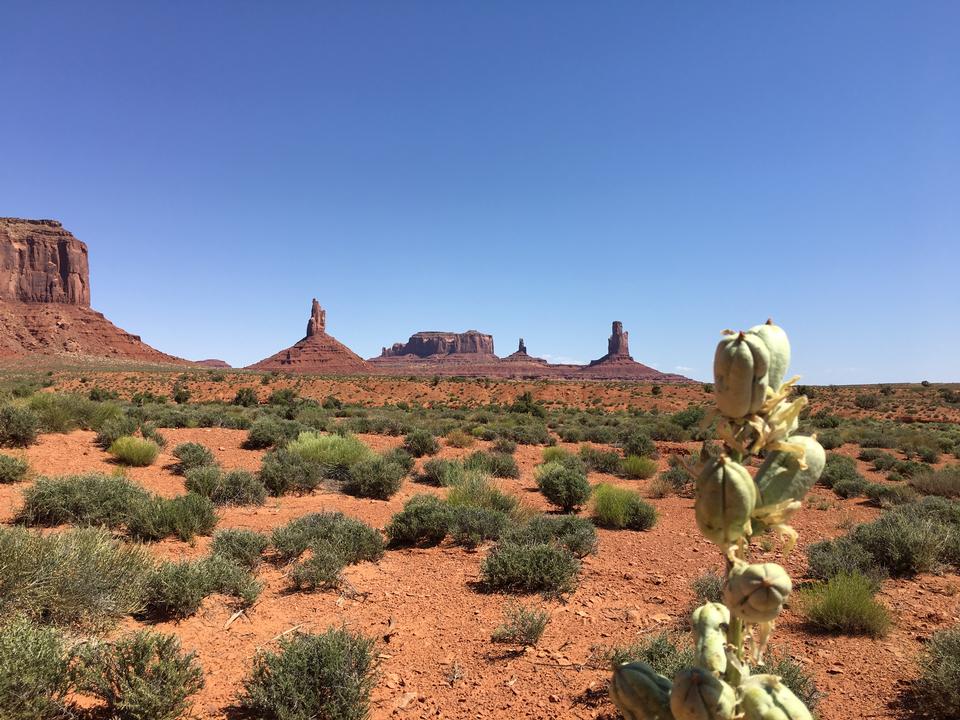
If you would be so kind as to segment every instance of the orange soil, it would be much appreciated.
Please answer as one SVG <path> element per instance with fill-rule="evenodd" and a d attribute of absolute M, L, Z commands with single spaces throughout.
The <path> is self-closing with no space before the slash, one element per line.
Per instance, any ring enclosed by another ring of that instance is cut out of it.
<path fill-rule="evenodd" d="M 474 588 L 486 547 L 472 552 L 446 544 L 431 549 L 389 550 L 380 562 L 349 567 L 344 575 L 356 593 L 291 593 L 283 570 L 264 564 L 257 574 L 266 587 L 254 607 L 226 628 L 233 611 L 228 597 L 210 596 L 195 617 L 157 624 L 155 629 L 178 634 L 186 648 L 197 652 L 206 674 L 206 687 L 195 699 L 194 713 L 205 720 L 226 718 L 255 652 L 289 630 L 321 631 L 331 625 L 345 625 L 377 638 L 382 670 L 373 698 L 373 717 L 526 718 L 616 717 L 616 711 L 604 694 L 609 671 L 590 667 L 591 646 L 630 643 L 651 632 L 682 628 L 693 598 L 689 581 L 721 565 L 719 551 L 696 532 L 690 498 L 651 499 L 661 515 L 655 528 L 645 533 L 599 530 L 599 554 L 585 559 L 578 589 L 564 602 L 531 596 L 522 601 L 547 608 L 552 616 L 538 648 L 515 654 L 489 640 L 491 632 L 501 621 L 507 596 L 484 594 Z M 795 609 L 788 607 L 774 637 L 774 645 L 799 659 L 827 694 L 818 710 L 824 720 L 895 717 L 892 707 L 904 682 L 915 675 L 915 656 L 933 630 L 960 622 L 960 577 L 924 575 L 913 581 L 886 581 L 879 597 L 891 610 L 897 623 L 889 636 L 880 640 L 814 635 L 806 631 Z M 446 493 L 409 480 L 390 501 L 362 500 L 331 492 L 268 500 L 264 506 L 222 509 L 218 526 L 268 531 L 308 512 L 336 509 L 380 528 L 416 492 Z M 152 467 L 127 470 L 128 477 L 150 490 L 170 496 L 184 491 L 182 479 L 171 472 L 171 447 L 188 440 L 208 445 L 225 468 L 257 469 L 263 452 L 241 449 L 244 431 L 216 429 L 164 429 L 169 445 Z M 878 512 L 856 500 L 842 500 L 817 487 L 796 521 L 801 547 L 787 558 L 755 548 L 755 557 L 781 561 L 796 579 L 804 576 L 806 543 L 841 534 L 850 523 L 871 520 Z M 36 474 L 59 474 L 116 468 L 93 442 L 94 433 L 78 431 L 65 435 L 46 435 L 24 453 Z M 532 478 L 543 448 L 520 446 L 516 452 L 521 478 L 501 483 L 533 508 L 548 509 Z M 148 546 L 158 558 L 198 557 L 208 552 L 210 538 L 199 538 L 194 545 L 170 540 Z M 19 504 L 23 484 L 0 487 L 0 521 L 9 523 Z M 363 440 L 378 451 L 398 445 L 401 439 L 362 435 Z M 628 481 L 592 473 L 591 482 L 605 481 L 644 490 L 650 481 Z M 487 444 L 481 442 L 471 449 L 442 448 L 440 457 L 459 457 Z M 667 452 L 683 446 L 659 442 L 665 469 Z M 143 625 L 129 618 L 119 630 Z M 860 472 L 877 480 L 862 462 Z"/>

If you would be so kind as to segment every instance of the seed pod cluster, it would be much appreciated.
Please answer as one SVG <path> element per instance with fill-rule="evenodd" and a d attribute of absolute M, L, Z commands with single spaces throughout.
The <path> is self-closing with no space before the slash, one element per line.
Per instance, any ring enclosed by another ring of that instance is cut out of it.
<path fill-rule="evenodd" d="M 755 479 L 759 495 L 758 507 L 768 507 L 792 500 L 801 500 L 816 482 L 825 467 L 826 458 L 824 449 L 814 438 L 805 436 L 792 436 L 787 439 L 786 444 L 800 447 L 803 454 L 802 458 L 789 451 L 779 450 L 771 452 L 759 469 Z"/>
<path fill-rule="evenodd" d="M 614 671 L 612 681 L 609 687 L 609 695 L 626 720 L 675 720 L 670 708 L 671 680 L 657 673 L 647 664 L 640 662 L 620 664 Z"/>
<path fill-rule="evenodd" d="M 726 671 L 727 665 L 726 645 L 727 641 L 727 631 L 730 621 L 730 613 L 728 608 L 721 603 L 707 603 L 694 610 L 691 616 L 691 623 L 695 636 L 695 663 L 700 667 L 719 676 Z"/>
<path fill-rule="evenodd" d="M 773 675 L 754 675 L 745 680 L 739 689 L 741 710 L 747 720 L 813 720 L 810 711 L 778 677 Z"/>
<path fill-rule="evenodd" d="M 672 691 L 670 697 L 670 707 L 676 720 L 730 720 L 734 717 L 736 705 L 736 694 L 732 687 L 710 672 L 698 667 L 692 667 L 680 671 L 674 678 Z"/>
<path fill-rule="evenodd" d="M 723 455 L 707 462 L 697 478 L 696 487 L 695 516 L 698 527 L 704 536 L 725 549 L 750 532 L 750 518 L 755 508 L 757 497 L 756 486 L 745 467 Z"/>
<path fill-rule="evenodd" d="M 733 418 L 740 418 L 759 411 L 765 399 L 768 382 L 769 352 L 760 336 L 741 332 L 727 335 L 718 344 L 714 360 L 714 390 L 717 407 L 723 415 Z"/>
<path fill-rule="evenodd" d="M 730 572 L 724 590 L 724 601 L 732 614 L 749 623 L 767 623 L 776 619 L 782 609 L 784 603 L 792 591 L 792 583 L 786 571 L 779 565 L 774 563 L 752 564 L 743 563 L 735 566 Z"/>

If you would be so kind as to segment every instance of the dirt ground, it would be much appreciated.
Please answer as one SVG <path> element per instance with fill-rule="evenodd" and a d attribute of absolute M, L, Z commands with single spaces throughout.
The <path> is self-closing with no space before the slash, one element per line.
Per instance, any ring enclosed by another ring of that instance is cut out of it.
<path fill-rule="evenodd" d="M 610 672 L 590 666 L 594 647 L 628 644 L 649 633 L 682 628 L 694 597 L 689 582 L 704 572 L 721 567 L 720 553 L 695 529 L 691 498 L 652 499 L 660 519 L 650 532 L 599 530 L 599 553 L 584 560 L 579 587 L 564 601 L 527 597 L 523 602 L 548 609 L 551 619 L 537 648 L 518 653 L 489 641 L 510 597 L 479 592 L 475 586 L 486 547 L 470 551 L 447 544 L 427 549 L 389 550 L 380 562 L 350 566 L 345 572 L 350 592 L 292 593 L 282 570 L 265 563 L 257 573 L 265 589 L 254 606 L 227 626 L 234 611 L 229 598 L 212 595 L 193 618 L 156 624 L 158 630 L 177 633 L 186 649 L 196 651 L 206 673 L 206 688 L 195 698 L 194 715 L 204 719 L 225 718 L 258 649 L 268 647 L 290 630 L 319 631 L 342 624 L 379 639 L 380 676 L 373 697 L 373 717 L 443 718 L 582 718 L 617 717 L 604 689 Z M 915 659 L 922 642 L 936 629 L 960 622 L 960 576 L 927 574 L 911 581 L 886 581 L 879 596 L 896 620 L 888 637 L 878 640 L 810 634 L 793 608 L 785 610 L 774 637 L 774 647 L 799 659 L 825 693 L 818 712 L 824 720 L 897 717 L 898 691 L 916 673 Z M 416 492 L 446 493 L 408 479 L 399 493 L 388 501 L 358 499 L 332 492 L 269 499 L 263 507 L 223 508 L 218 527 L 267 531 L 309 512 L 337 509 L 379 528 Z M 211 448 L 224 468 L 258 469 L 262 452 L 241 449 L 244 431 L 217 429 L 163 429 L 169 445 L 152 467 L 127 470 L 127 476 L 149 490 L 168 496 L 184 492 L 182 477 L 172 474 L 170 449 L 182 441 L 197 441 Z M 871 519 L 879 512 L 857 500 L 843 500 L 818 487 L 796 520 L 801 546 L 788 557 L 755 546 L 754 557 L 782 562 L 796 580 L 804 576 L 806 544 L 843 533 L 850 524 Z M 93 470 L 112 472 L 116 467 L 94 443 L 93 432 L 76 431 L 66 435 L 45 435 L 24 453 L 36 474 L 56 475 Z M 534 508 L 548 509 L 532 478 L 543 448 L 519 446 L 516 454 L 522 477 L 500 482 Z M 148 546 L 157 557 L 172 559 L 201 556 L 208 551 L 209 537 L 190 544 L 169 540 Z M 20 503 L 20 492 L 28 482 L 0 487 L 0 521 L 9 523 Z M 611 482 L 644 490 L 650 481 L 629 481 L 591 472 L 590 482 Z M 398 445 L 401 439 L 370 435 L 360 437 L 377 451 Z M 440 457 L 459 457 L 487 444 L 480 442 L 472 449 L 443 448 Z M 681 446 L 659 442 L 663 470 L 670 450 Z M 861 462 L 860 471 L 873 480 L 881 479 Z M 117 631 L 142 625 L 129 618 Z"/>

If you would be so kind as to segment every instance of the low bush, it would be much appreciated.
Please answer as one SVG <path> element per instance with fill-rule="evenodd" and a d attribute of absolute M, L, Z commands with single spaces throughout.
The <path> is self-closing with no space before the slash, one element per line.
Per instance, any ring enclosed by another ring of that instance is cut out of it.
<path fill-rule="evenodd" d="M 432 458 L 424 463 L 421 471 L 418 476 L 419 481 L 435 486 L 446 487 L 457 484 L 464 477 L 464 469 L 462 464 L 454 460 Z"/>
<path fill-rule="evenodd" d="M 307 514 L 273 531 L 271 541 L 280 561 L 285 562 L 298 558 L 309 546 L 318 541 L 325 541 L 339 548 L 349 564 L 365 561 L 377 561 L 382 557 L 384 550 L 384 541 L 379 532 L 364 523 L 337 512 Z"/>
<path fill-rule="evenodd" d="M 806 670 L 804 666 L 787 654 L 782 654 L 775 652 L 768 652 L 765 661 L 756 670 L 777 676 L 811 712 L 815 710 L 822 696 L 812 675 Z"/>
<path fill-rule="evenodd" d="M 515 441 L 505 437 L 497 437 L 494 441 L 490 449 L 495 453 L 511 455 L 516 451 L 517 445 Z"/>
<path fill-rule="evenodd" d="M 425 455 L 435 455 L 439 450 L 439 444 L 433 434 L 426 430 L 422 429 L 415 429 L 406 435 L 404 439 L 403 448 L 414 457 L 421 457 Z"/>
<path fill-rule="evenodd" d="M 670 467 L 651 482 L 649 491 L 651 497 L 664 497 L 672 493 L 685 493 L 693 480 L 690 474 L 678 456 L 670 455 L 668 463 Z"/>
<path fill-rule="evenodd" d="M 589 471 L 616 475 L 621 473 L 623 459 L 620 454 L 614 451 L 601 450 L 588 445 L 582 445 L 579 450 L 579 456 Z"/>
<path fill-rule="evenodd" d="M 269 547 L 270 541 L 266 535 L 252 530 L 231 528 L 218 531 L 213 536 L 211 546 L 212 555 L 224 558 L 238 565 L 252 570 L 260 563 L 264 552 Z"/>
<path fill-rule="evenodd" d="M 106 451 L 119 462 L 125 465 L 136 467 L 143 467 L 151 465 L 156 459 L 160 451 L 159 445 L 155 441 L 129 436 L 124 436 L 114 441 Z"/>
<path fill-rule="evenodd" d="M 504 612 L 504 622 L 493 631 L 491 638 L 492 642 L 511 644 L 526 647 L 535 646 L 542 636 L 549 621 L 549 613 L 545 610 L 533 608 L 528 608 L 518 603 L 509 603 Z"/>
<path fill-rule="evenodd" d="M 359 461 L 350 467 L 347 480 L 344 484 L 344 490 L 353 496 L 387 500 L 399 491 L 406 473 L 406 469 L 398 463 L 377 455 L 377 457 Z"/>
<path fill-rule="evenodd" d="M 950 536 L 949 528 L 935 519 L 921 517 L 913 513 L 894 510 L 883 514 L 878 520 L 857 526 L 850 535 L 851 540 L 861 546 L 872 556 L 874 563 L 885 569 L 893 576 L 910 576 L 933 569 L 938 562 Z"/>
<path fill-rule="evenodd" d="M 451 508 L 436 496 L 428 494 L 419 494 L 414 496 L 404 504 L 403 509 L 392 517 L 385 530 L 390 546 L 429 546 L 439 544 L 447 535 L 451 519 Z"/>
<path fill-rule="evenodd" d="M 408 452 L 402 448 L 395 448 L 385 452 L 380 456 L 385 460 L 396 464 L 403 468 L 404 475 L 408 474 L 412 472 L 416 464 L 415 458 Z"/>
<path fill-rule="evenodd" d="M 915 686 L 922 707 L 934 717 L 943 720 L 947 720 L 960 717 L 960 626 L 935 632 L 932 636 L 923 651 L 920 662 L 920 675 Z"/>
<path fill-rule="evenodd" d="M 507 542 L 515 544 L 534 544 L 553 543 L 570 552 L 575 556 L 581 558 L 596 552 L 597 542 L 597 534 L 594 525 L 587 519 L 571 515 L 554 516 L 539 514 L 529 519 L 526 523 L 508 529 L 502 538 Z"/>
<path fill-rule="evenodd" d="M 500 478 L 520 478 L 519 468 L 513 456 L 501 453 L 491 453 L 478 450 L 468 456 L 464 461 L 464 467 L 469 470 L 476 470 Z"/>
<path fill-rule="evenodd" d="M 204 687 L 203 671 L 193 653 L 183 653 L 177 636 L 145 631 L 141 631 L 110 642 L 90 643 L 83 646 L 79 654 L 77 673 L 77 686 L 80 693 L 97 698 L 103 702 L 107 713 L 113 720 L 176 720 L 190 709 L 189 698 Z"/>
<path fill-rule="evenodd" d="M 446 444 L 451 447 L 464 448 L 472 447 L 476 443 L 476 438 L 460 428 L 455 428 L 447 433 L 445 437 Z"/>
<path fill-rule="evenodd" d="M 531 544 L 518 544 L 501 541 L 495 545 L 482 563 L 479 579 L 486 590 L 519 593 L 531 593 L 558 594 L 575 590 L 580 563 L 570 551 L 553 543 Z"/>
<path fill-rule="evenodd" d="M 714 571 L 709 571 L 695 578 L 690 584 L 695 596 L 696 606 L 711 602 L 722 602 L 722 598 L 724 585 L 724 577 Z"/>
<path fill-rule="evenodd" d="M 102 449 L 107 450 L 114 442 L 123 437 L 132 435 L 137 431 L 139 424 L 136 420 L 131 417 L 124 415 L 107 418 L 96 426 L 97 434 L 95 438 L 95 443 Z"/>
<path fill-rule="evenodd" d="M 255 475 L 248 471 L 236 469 L 224 473 L 216 466 L 202 466 L 186 472 L 185 486 L 188 491 L 208 498 L 216 505 L 263 505 L 267 496 L 267 490 L 262 481 Z"/>
<path fill-rule="evenodd" d="M 818 434 L 817 438 L 821 445 L 826 450 L 832 450 L 841 447 L 845 442 L 842 436 L 839 432 L 828 430 Z"/>
<path fill-rule="evenodd" d="M 827 453 L 825 467 L 818 481 L 822 485 L 828 488 L 832 488 L 834 484 L 842 480 L 852 481 L 859 480 L 863 480 L 862 476 L 858 472 L 855 460 L 849 457 L 835 453 Z"/>
<path fill-rule="evenodd" d="M 297 439 L 289 444 L 288 449 L 306 460 L 316 463 L 322 467 L 325 477 L 340 480 L 348 480 L 351 467 L 362 461 L 372 459 L 373 452 L 361 441 L 353 435 L 322 435 L 306 432 L 298 434 Z"/>
<path fill-rule="evenodd" d="M 122 616 L 137 610 L 142 606 L 144 592 L 153 563 L 148 553 L 139 546 L 116 541 L 103 529 L 83 529 L 42 536 L 21 528 L 0 528 L 0 605 L 0 616 L 19 614 L 54 625 L 84 629 L 104 628 Z"/>
<path fill-rule="evenodd" d="M 267 489 L 270 495 L 280 496 L 290 493 L 304 493 L 312 491 L 322 482 L 324 474 L 321 465 L 285 448 L 275 448 L 264 455 L 259 473 L 260 480 Z"/>
<path fill-rule="evenodd" d="M 832 486 L 834 493 L 840 497 L 846 499 L 863 496 L 869 483 L 861 476 L 856 478 L 845 478 L 835 481 Z"/>
<path fill-rule="evenodd" d="M 566 512 L 572 511 L 580 507 L 590 498 L 591 488 L 585 474 L 569 468 L 558 462 L 550 462 L 538 468 L 535 476 L 537 487 L 551 503 Z"/>
<path fill-rule="evenodd" d="M 910 478 L 909 484 L 922 494 L 938 496 L 948 498 L 960 498 L 960 464 L 951 464 L 938 469 L 919 473 Z"/>
<path fill-rule="evenodd" d="M 220 593 L 237 597 L 244 606 L 250 606 L 259 595 L 262 588 L 245 569 L 222 557 L 216 556 L 204 559 L 161 563 L 150 576 L 146 592 L 146 610 L 151 615 L 160 618 L 182 618 L 195 614 L 204 598 L 213 593 Z"/>
<path fill-rule="evenodd" d="M 138 502 L 132 507 L 127 522 L 127 531 L 135 539 L 146 541 L 156 541 L 172 535 L 183 541 L 190 541 L 197 535 L 209 535 L 217 523 L 216 511 L 213 503 L 209 498 L 192 493 L 188 493 L 170 499 L 154 496 Z"/>
<path fill-rule="evenodd" d="M 175 471 L 179 474 L 184 474 L 189 470 L 202 466 L 215 465 L 216 463 L 213 453 L 206 447 L 202 444 L 191 442 L 185 442 L 177 445 L 173 450 L 173 455 L 177 458 L 178 462 L 175 467 Z"/>
<path fill-rule="evenodd" d="M 62 636 L 57 630 L 37 625 L 21 617 L 0 626 L 0 706 L 4 720 L 32 720 L 70 717 L 66 699 L 71 687 L 71 655 Z"/>
<path fill-rule="evenodd" d="M 19 482 L 25 479 L 28 471 L 28 463 L 23 459 L 3 454 L 0 454 L 0 484 L 9 484 Z"/>
<path fill-rule="evenodd" d="M 641 498 L 640 494 L 635 491 L 606 484 L 596 486 L 593 495 L 593 517 L 596 524 L 602 527 L 613 529 L 628 529 L 641 531 L 650 529 L 655 525 L 657 518 L 656 509 Z"/>
<path fill-rule="evenodd" d="M 873 598 L 875 587 L 873 581 L 859 573 L 843 573 L 834 576 L 825 583 L 800 591 L 800 604 L 809 624 L 814 628 L 834 634 L 867 635 L 875 638 L 884 636 L 888 631 L 891 623 L 888 611 Z"/>
<path fill-rule="evenodd" d="M 623 476 L 632 479 L 647 479 L 651 477 L 656 473 L 658 465 L 656 461 L 646 457 L 631 455 L 624 459 L 622 463 L 621 470 Z"/>
<path fill-rule="evenodd" d="M 481 472 L 466 472 L 461 480 L 451 487 L 447 497 L 447 503 L 451 506 L 467 506 L 484 508 L 498 511 L 508 515 L 514 514 L 519 506 L 519 499 L 514 495 L 503 491 Z"/>
<path fill-rule="evenodd" d="M 879 407 L 881 401 L 879 395 L 862 393 L 857 395 L 854 400 L 854 404 L 861 409 L 875 409 Z"/>
<path fill-rule="evenodd" d="M 252 423 L 242 447 L 249 449 L 266 449 L 272 447 L 282 447 L 288 444 L 301 430 L 299 423 L 284 420 L 271 416 L 267 416 L 258 419 Z"/>
<path fill-rule="evenodd" d="M 320 635 L 300 634 L 280 640 L 278 652 L 262 651 L 255 657 L 251 674 L 238 703 L 253 716 L 281 720 L 364 720 L 368 717 L 370 695 L 375 683 L 376 662 L 372 640 L 343 628 L 331 629 Z"/>
<path fill-rule="evenodd" d="M 644 662 L 657 672 L 671 678 L 681 670 L 694 664 L 694 654 L 693 649 L 687 646 L 682 646 L 674 641 L 668 633 L 664 632 L 644 638 L 630 646 L 612 648 L 604 654 L 607 661 L 614 668 L 624 663 L 633 662 Z"/>
<path fill-rule="evenodd" d="M 841 537 L 834 540 L 827 540 L 810 545 L 807 550 L 808 560 L 808 573 L 812 578 L 823 581 L 827 581 L 836 576 L 844 574 L 860 574 L 871 579 L 876 587 L 886 577 L 887 572 L 874 560 L 874 556 L 862 546 L 847 537 Z"/>
<path fill-rule="evenodd" d="M 632 430 L 623 435 L 619 443 L 625 457 L 633 456 L 653 458 L 657 455 L 657 449 L 654 442 L 647 433 L 637 430 Z"/>
<path fill-rule="evenodd" d="M 498 539 L 510 523 L 510 517 L 505 513 L 495 509 L 465 505 L 451 507 L 449 526 L 449 532 L 455 544 L 471 548 L 475 548 L 486 541 Z"/>
<path fill-rule="evenodd" d="M 258 406 L 259 402 L 255 389 L 248 387 L 241 387 L 236 394 L 231 404 L 244 407 L 253 407 Z"/>
<path fill-rule="evenodd" d="M 122 477 L 89 473 L 84 475 L 49 478 L 41 477 L 34 484 L 23 491 L 24 502 L 17 515 L 17 522 L 29 525 L 54 526 L 67 523 L 79 525 L 101 525 L 115 529 L 127 522 L 133 508 L 150 498 L 146 491 Z"/>
<path fill-rule="evenodd" d="M 35 442 L 39 431 L 39 419 L 35 412 L 27 407 L 13 404 L 0 405 L 0 447 L 27 447 Z"/>
<path fill-rule="evenodd" d="M 863 490 L 863 494 L 873 503 L 883 508 L 887 508 L 914 501 L 916 498 L 916 493 L 910 486 L 878 483 L 867 482 Z"/>

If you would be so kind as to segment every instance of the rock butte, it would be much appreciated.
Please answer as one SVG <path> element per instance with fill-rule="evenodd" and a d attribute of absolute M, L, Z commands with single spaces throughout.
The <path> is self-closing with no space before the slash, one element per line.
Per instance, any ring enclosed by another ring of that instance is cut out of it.
<path fill-rule="evenodd" d="M 58 221 L 0 218 L 0 326 L 3 330 L 0 340 L 0 356 L 65 355 L 130 360 L 139 362 L 184 364 L 188 361 L 160 352 L 141 341 L 140 337 L 123 331 L 90 307 L 90 287 L 87 246 L 63 228 Z"/>

